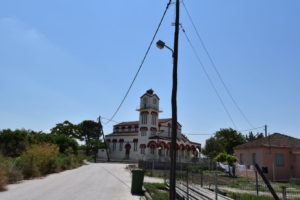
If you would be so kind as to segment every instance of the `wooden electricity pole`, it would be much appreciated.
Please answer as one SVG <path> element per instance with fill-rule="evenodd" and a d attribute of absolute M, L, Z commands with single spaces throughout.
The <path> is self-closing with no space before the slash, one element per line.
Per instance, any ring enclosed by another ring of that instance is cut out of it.
<path fill-rule="evenodd" d="M 101 133 L 102 134 L 103 140 L 105 146 L 107 158 L 107 162 L 110 162 L 110 159 L 107 145 L 105 139 L 105 137 L 102 124 L 101 121 L 101 116 L 99 116 L 98 119 L 98 121 Z"/>
<path fill-rule="evenodd" d="M 178 52 L 179 30 L 179 17 L 180 5 L 179 0 L 176 0 L 176 8 L 175 29 L 174 38 L 173 67 L 173 77 L 172 96 L 171 100 L 172 108 L 172 121 L 171 134 L 172 132 L 171 141 L 170 157 L 171 162 L 170 171 L 170 185 L 169 196 L 169 200 L 175 200 L 176 196 L 176 154 L 177 148 L 176 150 L 177 130 L 177 79 L 178 57 Z"/>

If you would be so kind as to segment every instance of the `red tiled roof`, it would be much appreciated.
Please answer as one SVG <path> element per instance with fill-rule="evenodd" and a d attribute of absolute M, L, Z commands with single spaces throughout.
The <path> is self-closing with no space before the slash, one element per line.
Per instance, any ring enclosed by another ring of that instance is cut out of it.
<path fill-rule="evenodd" d="M 241 145 L 236 146 L 234 149 L 235 149 L 254 148 L 255 147 L 272 147 L 291 148 L 296 148 L 300 147 L 300 139 L 299 139 L 282 134 L 278 133 L 275 133 L 269 136 L 252 141 Z"/>
<path fill-rule="evenodd" d="M 115 125 L 113 126 L 119 126 L 134 125 L 138 125 L 139 123 L 139 121 L 128 121 L 126 122 L 122 122 Z M 159 123 L 164 123 L 169 121 L 173 119 L 169 118 L 165 118 L 163 119 L 159 119 Z M 179 122 L 178 124 L 180 124 Z"/>
<path fill-rule="evenodd" d="M 138 132 L 126 132 L 122 133 L 118 132 L 117 133 L 113 133 L 106 135 L 106 137 L 117 136 L 138 136 Z"/>
<path fill-rule="evenodd" d="M 116 126 L 129 125 L 138 125 L 139 123 L 139 121 L 128 121 L 126 122 L 122 122 L 118 124 L 114 125 Z"/>

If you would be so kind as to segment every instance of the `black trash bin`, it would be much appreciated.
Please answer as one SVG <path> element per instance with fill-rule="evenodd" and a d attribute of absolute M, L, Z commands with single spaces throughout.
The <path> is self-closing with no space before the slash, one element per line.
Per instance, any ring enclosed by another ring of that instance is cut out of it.
<path fill-rule="evenodd" d="M 143 192 L 142 188 L 143 184 L 144 176 L 144 170 L 140 169 L 133 169 L 132 172 L 132 176 L 131 193 L 134 194 L 142 194 Z"/>

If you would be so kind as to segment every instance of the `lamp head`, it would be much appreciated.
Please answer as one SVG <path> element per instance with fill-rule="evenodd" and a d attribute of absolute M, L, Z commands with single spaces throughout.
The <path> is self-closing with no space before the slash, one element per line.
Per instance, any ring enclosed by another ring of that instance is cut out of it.
<path fill-rule="evenodd" d="M 165 43 L 163 41 L 159 40 L 160 41 L 157 41 L 156 45 L 159 49 L 163 49 L 165 47 Z"/>

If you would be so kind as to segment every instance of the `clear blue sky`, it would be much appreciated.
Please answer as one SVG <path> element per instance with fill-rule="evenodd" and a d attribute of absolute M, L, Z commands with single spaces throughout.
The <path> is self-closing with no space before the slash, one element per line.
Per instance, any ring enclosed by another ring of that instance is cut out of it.
<path fill-rule="evenodd" d="M 0 129 L 9 128 L 26 128 L 36 130 L 47 130 L 66 119 L 76 124 L 87 119 L 96 120 L 98 115 L 110 117 L 118 105 L 135 73 L 166 5 L 167 0 L 98 1 L 94 0 L 87 1 L 55 0 L 48 1 L 30 0 L 25 1 L 9 0 L 1 0 L 0 5 Z M 254 126 L 269 125 L 269 132 L 279 132 L 300 138 L 300 86 L 299 82 L 300 68 L 300 0 L 264 0 L 243 1 L 227 0 L 184 0 L 206 45 L 228 87 L 241 108 Z M 193 134 L 210 134 L 221 128 L 233 127 L 223 108 L 193 54 L 184 36 L 181 31 L 180 41 L 178 104 L 178 118 L 183 127 L 183 132 Z M 160 104 L 164 112 L 159 117 L 171 117 L 171 108 L 170 103 L 172 62 L 170 52 L 166 50 L 158 50 L 154 45 L 127 99 L 115 119 L 117 121 L 138 120 L 138 114 L 135 110 L 139 102 L 139 98 L 147 89 L 152 88 L 161 98 Z M 186 14 L 182 7 L 181 22 L 191 39 L 231 114 L 239 130 L 251 128 L 234 106 L 211 67 L 189 22 Z M 174 4 L 170 9 L 158 35 L 157 39 L 162 39 L 172 47 L 173 41 Z M 190 136 L 193 140 L 203 143 L 208 136 Z M 108 124 L 105 128 L 106 134 L 112 130 L 112 124 Z"/>

